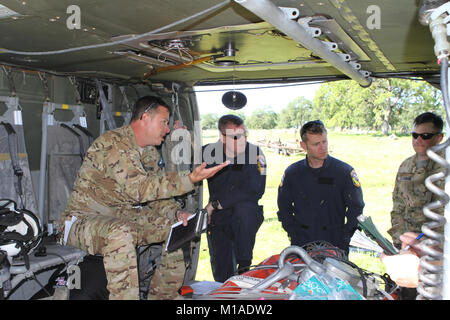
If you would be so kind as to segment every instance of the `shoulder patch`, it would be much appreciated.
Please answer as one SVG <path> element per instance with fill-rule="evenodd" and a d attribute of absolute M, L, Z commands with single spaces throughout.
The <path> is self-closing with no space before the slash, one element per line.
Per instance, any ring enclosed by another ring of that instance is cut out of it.
<path fill-rule="evenodd" d="M 264 156 L 262 155 L 258 155 L 257 158 L 257 168 L 260 174 L 266 174 L 266 161 Z"/>
<path fill-rule="evenodd" d="M 361 185 L 361 184 L 357 175 L 355 171 L 356 170 L 352 170 L 350 173 L 352 181 L 355 186 L 359 188 Z"/>
<path fill-rule="evenodd" d="M 285 175 L 284 173 L 281 179 L 281 182 L 279 186 L 280 187 L 284 186 L 283 185 L 284 180 L 285 176 Z"/>

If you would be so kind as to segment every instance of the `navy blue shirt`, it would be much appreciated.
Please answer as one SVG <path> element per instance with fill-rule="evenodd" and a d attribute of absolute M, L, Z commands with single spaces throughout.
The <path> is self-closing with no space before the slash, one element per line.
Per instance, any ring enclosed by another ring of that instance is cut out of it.
<path fill-rule="evenodd" d="M 286 169 L 281 183 L 278 190 L 278 217 L 291 239 L 292 244 L 301 246 L 309 242 L 323 240 L 343 249 L 347 250 L 351 238 L 357 227 L 357 217 L 362 213 L 364 205 L 361 187 L 355 172 L 351 166 L 329 155 L 321 168 L 313 168 L 309 166 L 306 158 L 291 165 Z"/>
<path fill-rule="evenodd" d="M 235 205 L 243 201 L 249 201 L 257 203 L 264 193 L 266 181 L 266 175 L 265 173 L 266 165 L 264 156 L 260 148 L 247 142 L 245 152 L 239 157 L 232 159 L 227 159 L 223 150 L 223 145 L 220 141 L 216 143 L 207 145 L 203 147 L 204 152 L 203 157 L 203 161 L 207 162 L 207 167 L 212 167 L 227 160 L 231 161 L 230 165 L 222 169 L 212 177 L 208 179 L 208 187 L 211 200 L 218 200 L 220 204 L 224 209 L 231 208 Z M 222 153 L 216 155 L 216 151 Z"/>

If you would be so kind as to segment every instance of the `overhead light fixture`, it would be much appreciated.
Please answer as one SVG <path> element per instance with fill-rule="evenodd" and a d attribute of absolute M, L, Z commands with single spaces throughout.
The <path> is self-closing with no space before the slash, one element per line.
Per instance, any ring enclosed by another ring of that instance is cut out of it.
<path fill-rule="evenodd" d="M 216 57 L 217 58 L 226 57 L 230 58 L 230 57 L 234 59 L 224 59 L 222 60 L 214 59 L 214 64 L 218 66 L 226 67 L 229 66 L 233 66 L 238 64 L 240 63 L 235 60 L 236 51 L 237 51 L 234 46 L 234 43 L 230 42 L 227 42 L 225 46 L 222 51 L 223 51 L 223 54 Z"/>
<path fill-rule="evenodd" d="M 247 100 L 246 96 L 242 93 L 238 91 L 229 91 L 225 93 L 222 97 L 222 103 L 228 108 L 234 110 L 238 110 L 242 108 L 246 105 L 247 101 Z"/>
<path fill-rule="evenodd" d="M 237 65 L 239 63 L 234 60 L 214 60 L 214 63 L 215 65 L 224 67 Z"/>

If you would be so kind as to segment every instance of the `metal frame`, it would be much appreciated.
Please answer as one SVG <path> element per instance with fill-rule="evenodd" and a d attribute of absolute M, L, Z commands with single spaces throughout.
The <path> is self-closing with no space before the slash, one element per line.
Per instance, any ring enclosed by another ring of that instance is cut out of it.
<path fill-rule="evenodd" d="M 15 96 L 0 96 L 0 102 L 4 102 L 7 108 L 6 112 L 0 115 L 0 121 L 7 122 L 17 127 L 21 126 L 20 127 L 21 133 L 24 139 L 24 131 L 23 126 L 22 113 L 18 97 L 14 95 Z M 31 207 L 26 208 L 30 210 L 34 213 L 38 210 L 37 205 L 37 199 L 35 195 L 34 188 L 33 193 L 32 204 L 28 203 Z M 24 153 L 27 154 L 26 146 L 25 141 L 22 141 L 25 147 Z M 30 171 L 28 163 L 26 171 Z M 29 174 L 31 180 L 31 173 L 26 173 Z M 28 156 L 26 156 L 27 160 L 27 164 L 28 162 Z"/>
<path fill-rule="evenodd" d="M 45 102 L 43 107 L 42 120 L 42 131 L 41 152 L 40 167 L 39 186 L 38 209 L 42 226 L 44 226 L 47 222 L 47 216 L 44 212 L 45 199 L 46 195 L 47 155 L 47 130 L 48 126 L 64 124 L 70 126 L 77 124 L 85 128 L 87 124 L 82 122 L 82 117 L 85 117 L 84 106 L 78 105 L 59 104 L 50 102 Z M 69 121 L 59 121 L 55 120 L 53 115 L 56 110 L 70 110 L 75 116 Z"/>
<path fill-rule="evenodd" d="M 124 124 L 129 124 L 131 119 L 131 112 L 125 112 L 117 111 L 113 113 L 113 117 L 116 117 L 123 118 L 124 122 Z M 105 121 L 107 117 L 105 114 L 108 111 L 102 110 L 100 120 L 100 135 L 104 133 L 106 130 L 105 125 Z"/>
<path fill-rule="evenodd" d="M 115 129 L 117 126 L 113 116 L 123 118 L 125 124 L 129 124 L 132 116 L 131 112 L 123 112 L 119 111 L 113 112 L 113 105 L 112 101 L 113 87 L 111 84 L 107 84 L 108 88 L 108 94 L 109 100 L 106 96 L 100 81 L 96 78 L 96 83 L 99 94 L 102 107 L 102 111 L 100 117 L 100 135 L 106 131 L 105 124 L 105 120 L 108 125 L 109 130 Z M 127 99 L 126 95 L 123 88 L 121 86 L 120 90 L 124 97 L 124 99 Z M 127 104 L 129 102 L 126 100 Z"/>
<path fill-rule="evenodd" d="M 314 32 L 311 32 L 311 28 L 290 19 L 284 11 L 269 0 L 233 0 L 269 23 L 299 43 L 304 47 L 310 50 L 329 63 L 337 69 L 352 79 L 358 82 L 361 86 L 366 87 L 371 84 L 371 80 L 367 71 L 359 70 L 360 65 L 352 61 L 348 61 L 333 50 L 337 50 L 337 45 L 330 42 L 320 41 L 314 37 Z"/>
<path fill-rule="evenodd" d="M 18 119 L 16 119 L 16 115 L 13 113 L 16 111 L 20 111 L 19 97 L 15 96 L 0 96 L 0 102 L 6 103 L 5 104 L 8 110 L 2 115 L 0 115 L 0 120 L 3 120 L 9 122 L 13 124 L 16 124 Z"/>

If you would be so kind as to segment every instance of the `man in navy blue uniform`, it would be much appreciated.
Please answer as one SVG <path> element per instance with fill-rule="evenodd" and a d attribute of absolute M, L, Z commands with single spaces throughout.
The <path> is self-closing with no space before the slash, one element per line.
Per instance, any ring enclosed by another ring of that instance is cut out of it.
<path fill-rule="evenodd" d="M 320 120 L 316 120 L 305 123 L 300 130 L 302 148 L 307 152 L 306 158 L 292 164 L 286 169 L 278 190 L 278 217 L 291 240 L 291 244 L 301 246 L 314 241 L 326 241 L 348 253 L 350 240 L 358 226 L 357 217 L 362 213 L 364 205 L 362 192 L 360 183 L 355 171 L 350 165 L 328 155 L 328 144 L 326 128 Z"/>
<path fill-rule="evenodd" d="M 215 281 L 223 282 L 233 275 L 247 271 L 251 264 L 256 234 L 263 221 L 263 208 L 257 204 L 264 193 L 266 180 L 266 165 L 265 158 L 261 150 L 256 146 L 247 142 L 247 131 L 243 120 L 235 115 L 225 115 L 219 119 L 218 126 L 220 138 L 216 143 L 209 144 L 203 147 L 203 159 L 209 167 L 222 163 L 224 159 L 230 160 L 230 165 L 222 170 L 214 177 L 208 180 L 208 184 L 210 200 L 207 206 L 209 224 L 207 236 L 212 270 Z"/>

